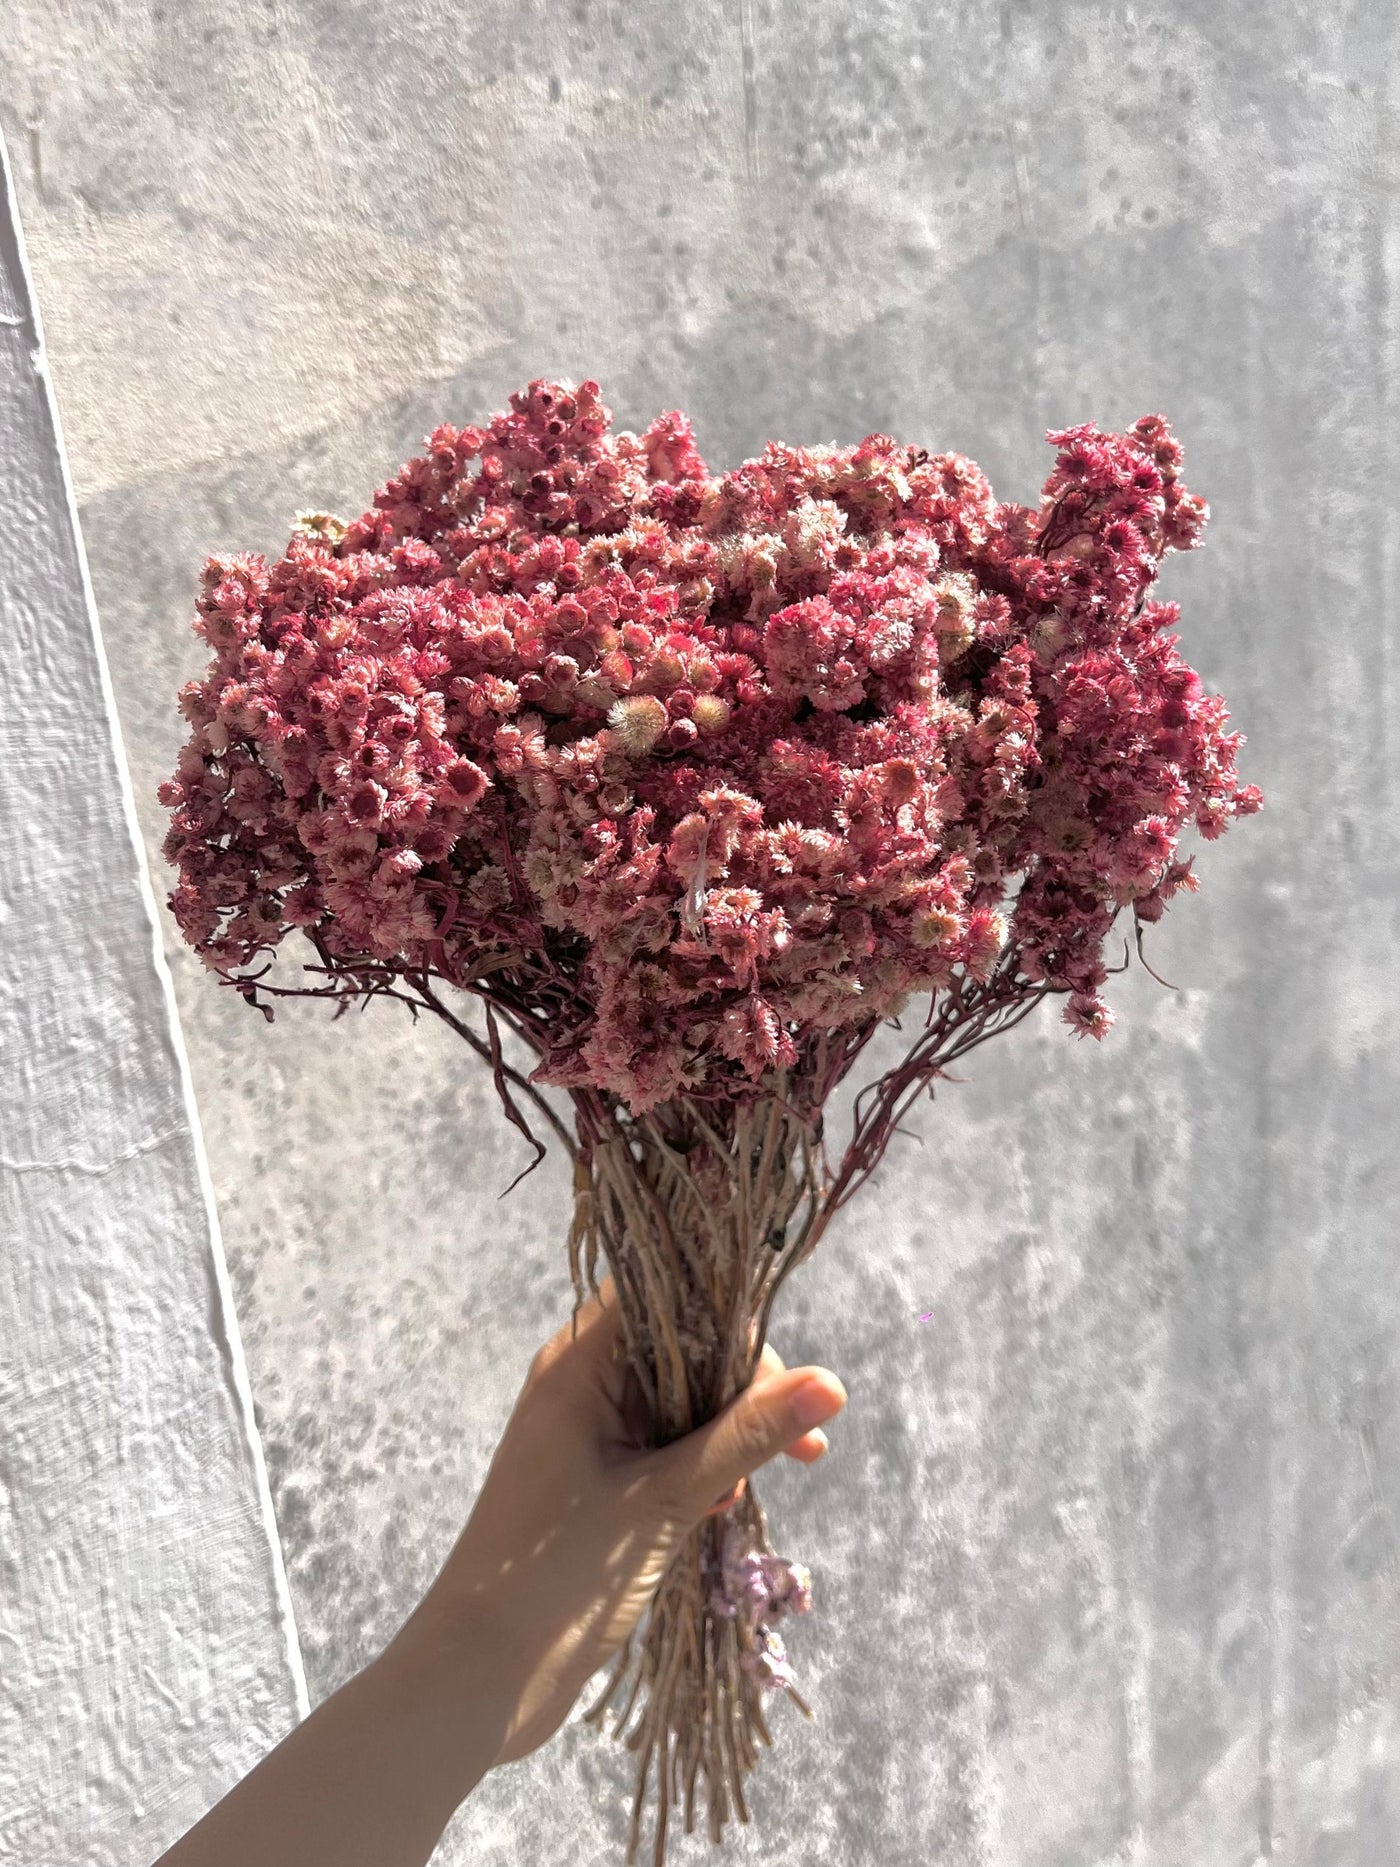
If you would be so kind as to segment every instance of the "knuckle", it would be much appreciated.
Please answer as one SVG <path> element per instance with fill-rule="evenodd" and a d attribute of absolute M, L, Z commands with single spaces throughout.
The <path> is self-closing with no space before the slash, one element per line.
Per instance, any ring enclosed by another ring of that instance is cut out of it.
<path fill-rule="evenodd" d="M 550 1341 L 541 1346 L 535 1353 L 530 1362 L 528 1372 L 530 1378 L 535 1379 L 547 1373 L 557 1358 L 557 1350 L 554 1342 Z"/>

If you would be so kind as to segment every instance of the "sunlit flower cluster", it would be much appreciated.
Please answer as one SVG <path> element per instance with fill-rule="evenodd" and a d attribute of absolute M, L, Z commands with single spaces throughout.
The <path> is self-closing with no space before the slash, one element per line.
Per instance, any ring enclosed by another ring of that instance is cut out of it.
<path fill-rule="evenodd" d="M 1194 876 L 1177 843 L 1191 826 L 1210 839 L 1263 800 L 1237 777 L 1225 705 L 1176 654 L 1178 606 L 1146 597 L 1164 552 L 1196 545 L 1208 510 L 1178 479 L 1181 448 L 1158 415 L 1116 435 L 1087 424 L 1049 433 L 1058 455 L 1036 508 L 998 502 L 976 464 L 872 434 L 852 448 L 771 445 L 730 473 L 709 474 L 683 414 L 662 414 L 642 434 L 614 433 L 597 384 L 535 381 L 486 426 L 441 427 L 353 523 L 304 513 L 283 557 L 217 556 L 205 566 L 196 622 L 214 660 L 180 695 L 191 734 L 161 798 L 174 815 L 165 850 L 180 872 L 171 903 L 184 935 L 220 974 L 250 977 L 289 931 L 303 929 L 326 965 L 401 969 L 468 986 L 498 978 L 548 1011 L 542 1082 L 606 1089 L 640 1113 L 680 1094 L 740 1096 L 797 1056 L 805 1036 L 893 1016 L 909 997 L 1005 968 L 1067 994 L 1066 1020 L 1082 1034 L 1106 1032 L 1104 938 L 1121 908 L 1151 922 Z"/>

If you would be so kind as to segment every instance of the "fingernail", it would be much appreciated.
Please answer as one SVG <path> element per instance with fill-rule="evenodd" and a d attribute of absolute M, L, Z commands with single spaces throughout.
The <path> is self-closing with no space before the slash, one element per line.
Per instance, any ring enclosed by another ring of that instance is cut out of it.
<path fill-rule="evenodd" d="M 814 1379 L 802 1384 L 794 1393 L 792 1402 L 794 1414 L 803 1427 L 812 1427 L 832 1417 L 844 1404 L 844 1395 L 835 1392 L 826 1380 Z"/>

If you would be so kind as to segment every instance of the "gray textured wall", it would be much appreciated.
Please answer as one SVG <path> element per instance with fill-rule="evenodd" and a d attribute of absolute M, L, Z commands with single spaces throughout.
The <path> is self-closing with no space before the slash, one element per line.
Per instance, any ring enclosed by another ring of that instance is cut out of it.
<path fill-rule="evenodd" d="M 0 1033 L 0 1861 L 24 1867 L 122 1867 L 151 1858 L 260 1756 L 268 1731 L 288 1729 L 307 1705 L 290 1604 L 169 976 L 160 959 L 156 904 L 144 866 L 2 138 L 0 142 Z"/>
<path fill-rule="evenodd" d="M 8 1 L 4 107 L 145 831 L 181 734 L 170 696 L 201 660 L 186 625 L 199 558 L 210 548 L 280 549 L 297 507 L 356 510 L 437 419 L 480 420 L 535 374 L 597 375 L 622 427 L 684 407 L 713 466 L 735 464 L 769 438 L 850 442 L 874 428 L 975 455 L 1002 496 L 1032 500 L 1050 460 L 1047 426 L 1166 412 L 1214 513 L 1203 550 L 1167 566 L 1187 654 L 1229 699 L 1267 810 L 1200 855 L 1204 887 L 1149 934 L 1149 958 L 1176 993 L 1134 968 L 1113 982 L 1120 1024 L 1102 1048 L 1076 1043 L 1050 1015 L 979 1052 L 786 1294 L 774 1335 L 785 1356 L 833 1365 L 852 1396 L 822 1467 L 764 1475 L 779 1547 L 815 1568 L 819 1610 L 794 1636 L 815 1725 L 777 1708 L 778 1749 L 756 1773 L 754 1830 L 729 1838 L 734 1859 L 950 1867 L 1391 1867 L 1400 1860 L 1400 1597 L 1396 1105 L 1395 294 L 1400 283 L 1395 10 L 1198 0 L 1166 5 L 695 0 L 685 6 L 412 0 L 397 5 Z M 494 1201 L 523 1158 L 471 1058 L 379 1006 L 347 1027 L 295 1006 L 271 1029 L 204 978 L 167 928 L 313 1695 L 331 1688 L 396 1627 L 468 1509 L 533 1348 L 568 1312 L 559 1165 Z M 631 1757 L 571 1725 L 544 1754 L 485 1782 L 454 1825 L 443 1861 L 616 1862 L 630 1794 Z"/>

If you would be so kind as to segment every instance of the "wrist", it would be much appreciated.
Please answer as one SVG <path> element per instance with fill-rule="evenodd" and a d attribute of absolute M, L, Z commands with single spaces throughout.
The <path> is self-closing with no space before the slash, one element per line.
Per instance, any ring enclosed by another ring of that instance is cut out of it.
<path fill-rule="evenodd" d="M 414 1641 L 440 1654 L 440 1664 L 450 1672 L 459 1659 L 482 1655 L 492 1677 L 500 1680 L 503 1694 L 518 1696 L 543 1658 L 549 1639 L 545 1621 L 524 1591 L 524 1565 L 501 1557 L 497 1549 L 483 1545 L 468 1524 L 404 1629 L 412 1628 Z"/>
<path fill-rule="evenodd" d="M 465 1774 L 471 1775 L 464 1796 L 496 1762 L 517 1709 L 518 1689 L 509 1654 L 485 1602 L 453 1599 L 430 1589 L 374 1665 L 393 1677 L 421 1709 L 434 1715 L 459 1744 Z"/>
<path fill-rule="evenodd" d="M 489 1767 L 520 1760 L 555 1734 L 597 1662 L 582 1658 L 577 1630 L 570 1619 L 524 1610 L 508 1587 L 493 1583 L 489 1568 L 466 1560 L 460 1547 L 401 1634 L 436 1680 L 436 1690 L 449 1694 L 469 1689 L 489 1694 L 494 1730 L 500 1734 Z"/>

